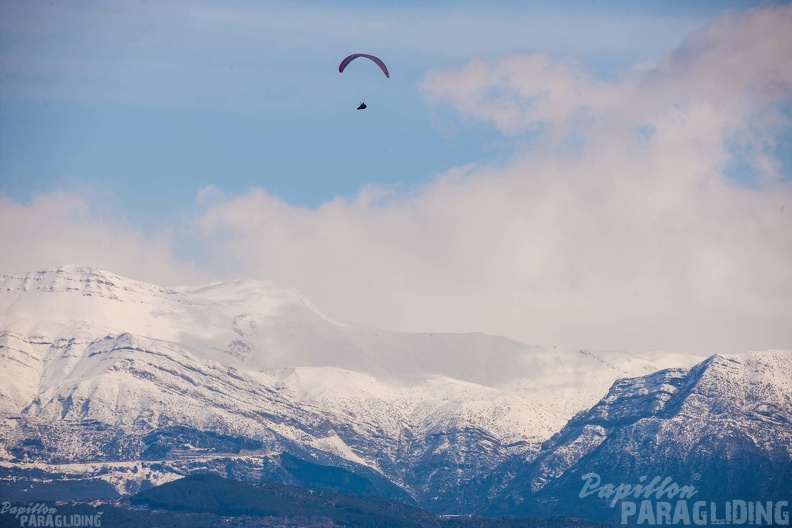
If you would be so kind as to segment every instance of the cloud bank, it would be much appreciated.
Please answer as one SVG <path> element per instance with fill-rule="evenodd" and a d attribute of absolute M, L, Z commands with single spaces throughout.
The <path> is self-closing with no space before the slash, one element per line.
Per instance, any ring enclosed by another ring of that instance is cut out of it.
<path fill-rule="evenodd" d="M 32 271 L 69 264 L 102 268 L 121 275 L 165 285 L 202 283 L 213 277 L 210 273 L 200 270 L 198 266 L 175 257 L 173 232 L 169 228 L 152 237 L 119 219 L 109 211 L 102 212 L 101 197 L 60 192 L 36 196 L 29 204 L 22 204 L 0 195 L 0 238 L 3 246 L 0 252 L 0 273 L 14 273 Z"/>
<path fill-rule="evenodd" d="M 193 266 L 173 258 L 172 239 L 148 240 L 132 230 L 91 218 L 73 198 L 42 198 L 25 207 L 5 200 L 0 227 L 20 250 L 0 256 L 0 269 L 39 268 L 39 262 L 91 261 L 113 271 L 151 280 L 202 274 L 196 268 L 221 276 L 248 275 L 295 285 L 327 313 L 341 320 L 403 330 L 428 331 L 479 331 L 505 335 L 530 343 L 629 349 L 667 349 L 706 354 L 792 346 L 792 187 L 789 170 L 778 156 L 778 142 L 789 135 L 792 92 L 792 6 L 730 15 L 694 34 L 655 65 L 632 70 L 610 79 L 599 79 L 574 62 L 557 61 L 535 52 L 494 60 L 474 59 L 462 68 L 430 72 L 421 87 L 430 103 L 450 105 L 464 121 L 487 124 L 518 141 L 528 132 L 525 147 L 500 166 L 471 166 L 452 169 L 427 185 L 404 190 L 368 186 L 353 197 L 338 198 L 313 209 L 292 206 L 259 189 L 227 198 L 212 188 L 201 194 L 201 204 L 190 230 L 205 247 L 207 259 Z M 744 176 L 730 174 L 738 150 Z"/>

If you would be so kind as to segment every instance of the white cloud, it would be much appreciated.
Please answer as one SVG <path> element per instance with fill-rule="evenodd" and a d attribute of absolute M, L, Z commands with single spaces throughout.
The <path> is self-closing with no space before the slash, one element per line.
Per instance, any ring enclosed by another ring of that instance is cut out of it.
<path fill-rule="evenodd" d="M 741 119 L 772 102 L 788 101 L 792 92 L 792 36 L 792 6 L 728 15 L 691 36 L 677 49 L 663 58 L 655 68 L 640 67 L 611 81 L 597 80 L 573 62 L 552 61 L 544 53 L 526 53 L 491 62 L 476 59 L 459 69 L 432 71 L 421 86 L 429 98 L 449 101 L 465 116 L 491 122 L 505 133 L 513 133 L 541 126 L 565 130 L 595 123 L 601 129 L 603 124 L 617 122 L 620 126 L 630 122 L 637 124 L 668 116 L 674 109 L 691 109 L 698 105 L 710 107 L 722 113 L 723 124 Z"/>
<path fill-rule="evenodd" d="M 213 185 L 209 185 L 199 190 L 195 198 L 198 205 L 206 205 L 223 201 L 225 199 L 225 195 L 221 189 Z"/>
<path fill-rule="evenodd" d="M 476 59 L 460 70 L 437 71 L 428 76 L 423 87 L 431 97 L 451 102 L 464 117 L 489 121 L 507 134 L 542 126 L 545 132 L 529 151 L 504 168 L 475 167 L 450 173 L 427 186 L 371 201 L 371 189 L 353 199 L 332 201 L 315 210 L 294 208 L 258 190 L 210 208 L 201 220 L 206 233 L 219 233 L 217 252 L 235 257 L 243 270 L 296 285 L 329 312 L 345 319 L 404 329 L 472 331 L 477 330 L 509 335 L 525 341 L 639 349 L 670 348 L 708 353 L 790 345 L 792 330 L 792 217 L 781 208 L 792 200 L 789 182 L 775 175 L 758 188 L 743 187 L 722 175 L 730 156 L 724 140 L 736 130 L 755 138 L 771 103 L 788 99 L 790 44 L 789 7 L 727 18 L 693 36 L 653 69 L 636 70 L 609 82 L 594 79 L 573 63 L 556 63 L 541 54 L 519 55 L 492 62 Z M 757 169 L 778 173 L 778 164 L 765 156 Z"/>
<path fill-rule="evenodd" d="M 194 265 L 177 260 L 172 252 L 173 240 L 171 231 L 167 230 L 153 238 L 117 219 L 111 219 L 97 212 L 96 204 L 75 194 L 57 192 L 36 197 L 28 204 L 21 204 L 0 194 L 0 240 L 4 241 L 0 255 L 0 273 L 26 272 L 70 264 L 100 267 L 118 274 L 163 285 L 189 284 L 207 281 L 211 276 Z"/>
<path fill-rule="evenodd" d="M 211 186 L 198 193 L 201 211 L 194 224 L 209 259 L 201 267 L 227 275 L 248 275 L 294 285 L 335 319 L 403 330 L 490 332 L 534 343 L 637 349 L 671 349 L 708 353 L 790 346 L 792 335 L 792 193 L 789 176 L 765 145 L 787 124 L 775 104 L 790 101 L 790 7 L 783 7 L 727 18 L 699 32 L 654 67 L 637 69 L 610 81 L 598 80 L 574 63 L 554 61 L 541 54 L 524 54 L 489 62 L 477 58 L 461 69 L 433 72 L 423 85 L 430 98 L 450 102 L 464 118 L 489 122 L 506 134 L 541 129 L 528 150 L 501 167 L 472 166 L 453 169 L 429 184 L 406 191 L 369 186 L 352 198 L 338 198 L 315 209 L 292 206 L 258 188 L 228 199 Z M 65 195 L 42 197 L 26 207 L 4 199 L 0 206 L 0 236 L 16 249 L 0 257 L 0 269 L 15 271 L 72 262 L 103 266 L 116 272 L 167 284 L 203 275 L 172 257 L 173 234 L 152 241 L 130 227 L 96 216 L 84 201 Z M 725 140 L 735 137 L 761 154 L 750 161 L 766 176 L 750 187 L 723 176 L 731 155 Z"/>

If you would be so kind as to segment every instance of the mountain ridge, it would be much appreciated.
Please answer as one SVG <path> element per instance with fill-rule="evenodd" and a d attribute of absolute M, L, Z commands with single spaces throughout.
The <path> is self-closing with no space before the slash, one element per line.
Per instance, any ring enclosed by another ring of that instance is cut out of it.
<path fill-rule="evenodd" d="M 688 369 L 667 369 L 639 378 L 617 380 L 603 399 L 589 409 L 579 413 L 560 431 L 544 443 L 537 457 L 526 463 L 513 462 L 511 466 L 495 472 L 519 474 L 504 486 L 495 510 L 535 514 L 546 512 L 554 497 L 578 495 L 587 474 L 595 474 L 605 483 L 639 482 L 639 478 L 670 477 L 675 482 L 697 488 L 697 500 L 714 501 L 745 500 L 784 501 L 789 499 L 792 488 L 792 351 L 772 350 L 738 355 L 715 355 Z M 592 499 L 573 501 L 570 513 L 612 522 L 617 521 L 612 507 Z"/>
<path fill-rule="evenodd" d="M 334 322 L 293 289 L 254 279 L 169 288 L 132 281 L 97 268 L 66 267 L 0 277 L 0 365 L 10 382 L 0 387 L 0 466 L 9 472 L 54 466 L 85 465 L 85 475 L 109 481 L 122 495 L 145 485 L 138 462 L 155 455 L 163 461 L 162 470 L 146 464 L 153 482 L 163 482 L 201 468 L 230 472 L 243 478 L 264 479 L 263 455 L 241 456 L 238 442 L 253 442 L 261 453 L 284 453 L 314 463 L 340 467 L 367 478 L 385 478 L 421 504 L 439 511 L 457 511 L 465 496 L 500 497 L 501 511 L 511 511 L 509 492 L 535 494 L 576 468 L 576 463 L 607 439 L 604 423 L 614 429 L 630 425 L 611 420 L 620 413 L 627 422 L 640 409 L 647 414 L 665 407 L 691 369 L 702 368 L 701 358 L 668 353 L 647 354 L 651 359 L 622 351 L 595 351 L 526 345 L 510 339 L 482 334 L 403 333 Z M 784 391 L 785 367 L 774 373 L 735 372 L 757 385 L 768 375 L 779 377 L 763 394 L 772 402 L 773 391 Z M 771 404 L 755 415 L 770 421 L 780 415 Z M 570 446 L 563 435 L 573 435 L 578 443 Z M 525 472 L 527 485 L 511 473 Z M 728 392 L 721 382 L 712 390 Z"/>

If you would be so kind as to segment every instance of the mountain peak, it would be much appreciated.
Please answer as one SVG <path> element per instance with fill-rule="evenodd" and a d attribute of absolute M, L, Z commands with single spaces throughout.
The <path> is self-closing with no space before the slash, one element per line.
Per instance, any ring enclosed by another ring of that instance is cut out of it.
<path fill-rule="evenodd" d="M 117 291 L 169 291 L 163 288 L 147 283 L 126 278 L 97 267 L 86 267 L 74 265 L 65 265 L 21 274 L 0 275 L 0 292 L 9 293 L 15 291 L 22 291 L 80 293 L 84 295 L 111 295 Z"/>
<path fill-rule="evenodd" d="M 125 278 L 96 267 L 63 266 L 25 274 L 0 276 L 0 369 L 7 377 L 0 394 L 0 459 L 88 462 L 122 456 L 129 462 L 161 455 L 208 464 L 207 449 L 213 448 L 226 469 L 229 452 L 242 464 L 259 464 L 240 452 L 242 446 L 315 455 L 317 459 L 387 476 L 420 496 L 426 489 L 444 491 L 476 481 L 500 464 L 510 472 L 512 457 L 539 461 L 527 476 L 529 488 L 563 473 L 599 446 L 635 431 L 656 443 L 653 430 L 676 432 L 676 423 L 686 424 L 691 445 L 701 430 L 719 439 L 733 424 L 773 450 L 777 440 L 757 429 L 790 423 L 790 353 L 781 351 L 712 357 L 689 369 L 656 370 L 656 363 L 624 352 L 549 349 L 482 334 L 428 334 L 396 332 L 334 323 L 321 315 L 296 289 L 249 278 L 190 287 L 166 288 Z M 628 441 L 622 445 L 637 453 L 643 444 Z M 614 378 L 637 373 L 650 375 L 613 382 Z M 590 409 L 612 383 L 609 395 Z M 540 443 L 561 429 L 540 451 Z M 566 419 L 586 408 L 566 425 Z"/>

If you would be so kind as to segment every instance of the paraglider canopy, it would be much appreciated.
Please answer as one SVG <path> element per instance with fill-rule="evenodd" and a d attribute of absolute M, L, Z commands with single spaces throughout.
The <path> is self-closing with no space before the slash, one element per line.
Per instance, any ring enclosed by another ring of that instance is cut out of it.
<path fill-rule="evenodd" d="M 386 66 L 382 60 L 377 57 L 372 55 L 358 53 L 350 55 L 343 59 L 339 66 L 339 72 L 342 73 L 349 63 L 356 59 L 361 57 L 369 59 L 378 65 L 388 79 L 390 77 L 389 72 Z"/>

